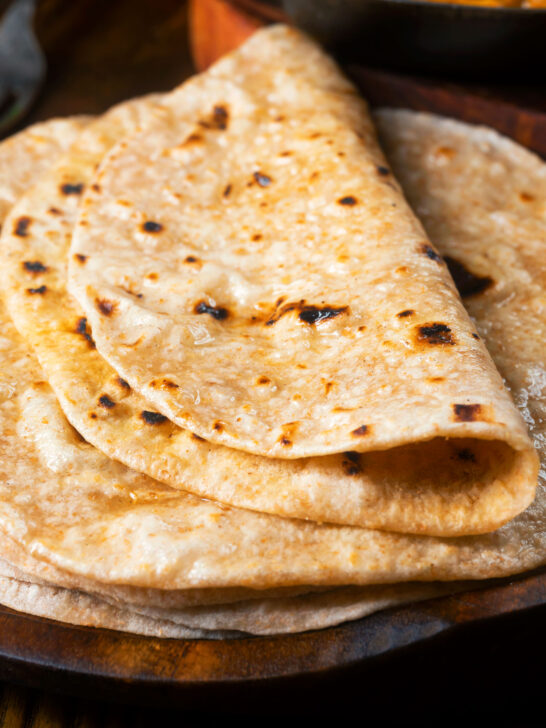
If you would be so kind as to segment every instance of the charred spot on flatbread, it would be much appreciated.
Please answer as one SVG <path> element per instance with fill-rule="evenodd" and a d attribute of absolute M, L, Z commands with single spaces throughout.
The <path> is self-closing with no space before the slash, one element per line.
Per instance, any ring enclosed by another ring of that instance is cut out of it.
<path fill-rule="evenodd" d="M 198 263 L 199 261 L 200 260 L 196 257 L 192 255 L 188 255 L 183 261 L 189 264 Z"/>
<path fill-rule="evenodd" d="M 98 404 L 102 407 L 106 409 L 110 409 L 114 408 L 116 404 L 114 400 L 113 400 L 106 394 L 102 394 L 98 399 Z"/>
<path fill-rule="evenodd" d="M 225 198 L 229 197 L 231 193 L 233 188 L 231 183 L 230 183 L 226 185 L 222 193 L 222 196 Z"/>
<path fill-rule="evenodd" d="M 228 127 L 229 115 L 228 111 L 226 107 L 222 105 L 216 105 L 213 110 L 212 117 L 216 129 L 224 130 Z"/>
<path fill-rule="evenodd" d="M 433 322 L 421 325 L 417 327 L 417 341 L 433 345 L 454 345 L 455 341 L 451 329 L 446 324 Z"/>
<path fill-rule="evenodd" d="M 47 272 L 48 267 L 40 261 L 23 261 L 22 265 L 25 271 L 34 275 L 36 275 Z"/>
<path fill-rule="evenodd" d="M 205 442 L 205 438 L 204 438 L 200 436 L 195 433 L 191 433 L 191 438 L 199 442 Z"/>
<path fill-rule="evenodd" d="M 470 422 L 480 420 L 482 412 L 482 404 L 453 404 L 454 419 L 458 422 Z"/>
<path fill-rule="evenodd" d="M 140 414 L 141 419 L 147 424 L 151 425 L 155 425 L 164 423 L 168 419 L 163 415 L 154 411 L 143 410 Z"/>
<path fill-rule="evenodd" d="M 199 120 L 198 124 L 203 128 L 223 131 L 227 129 L 229 120 L 229 113 L 227 108 L 223 104 L 218 104 L 213 107 L 211 114 L 207 118 Z"/>
<path fill-rule="evenodd" d="M 88 256 L 80 253 L 76 253 L 74 256 L 74 259 L 78 261 L 79 263 L 83 265 L 87 260 Z"/>
<path fill-rule="evenodd" d="M 308 305 L 303 307 L 298 316 L 299 319 L 305 323 L 313 325 L 325 320 L 335 317 L 347 311 L 347 306 L 336 308 L 326 306 L 322 307 Z"/>
<path fill-rule="evenodd" d="M 33 295 L 43 295 L 46 293 L 47 289 L 46 285 L 41 285 L 41 286 L 33 288 L 27 288 L 26 290 L 28 294 Z"/>
<path fill-rule="evenodd" d="M 470 448 L 464 448 L 457 451 L 457 455 L 458 459 L 469 462 L 476 462 L 476 455 Z"/>
<path fill-rule="evenodd" d="M 361 437 L 370 434 L 371 426 L 365 424 L 360 426 L 351 432 L 352 435 L 356 437 Z"/>
<path fill-rule="evenodd" d="M 14 235 L 21 237 L 27 237 L 29 233 L 29 229 L 32 219 L 28 216 L 21 216 L 15 221 L 13 231 Z"/>
<path fill-rule="evenodd" d="M 194 312 L 198 314 L 207 314 L 211 316 L 217 320 L 224 320 L 228 318 L 229 312 L 227 308 L 223 307 L 219 307 L 211 306 L 204 301 L 201 301 L 196 304 L 194 308 Z"/>
<path fill-rule="evenodd" d="M 412 309 L 405 309 L 397 314 L 398 319 L 399 318 L 405 318 L 411 316 L 415 314 L 415 311 Z"/>
<path fill-rule="evenodd" d="M 119 377 L 116 377 L 116 381 L 119 386 L 126 391 L 131 391 L 131 388 L 128 382 L 121 377 L 117 376 Z"/>
<path fill-rule="evenodd" d="M 309 325 L 314 325 L 347 312 L 349 306 L 335 307 L 325 305 L 319 306 L 305 303 L 305 299 L 295 302 L 289 302 L 283 305 L 284 297 L 280 297 L 275 304 L 275 312 L 265 322 L 265 326 L 272 326 L 284 316 L 293 311 L 297 312 L 299 320 Z"/>
<path fill-rule="evenodd" d="M 350 476 L 353 476 L 358 474 L 362 471 L 360 454 L 354 451 L 350 451 L 343 454 L 342 462 L 342 466 L 345 473 Z"/>
<path fill-rule="evenodd" d="M 377 169 L 378 174 L 382 176 L 387 176 L 391 173 L 390 172 L 389 168 L 383 165 L 377 165 L 376 169 Z"/>
<path fill-rule="evenodd" d="M 259 186 L 265 188 L 271 185 L 272 181 L 271 177 L 259 171 L 255 171 L 252 176 Z"/>
<path fill-rule="evenodd" d="M 83 191 L 84 187 L 84 183 L 65 183 L 60 186 L 60 192 L 64 195 L 68 196 L 69 195 L 80 195 Z"/>
<path fill-rule="evenodd" d="M 88 329 L 86 317 L 80 317 L 76 324 L 76 333 L 80 334 L 87 342 L 90 348 L 95 349 L 96 347 L 95 343 Z"/>
<path fill-rule="evenodd" d="M 433 247 L 428 244 L 423 244 L 421 248 L 421 252 L 425 254 L 429 258 L 434 261 L 440 263 L 442 262 L 442 258 Z"/>
<path fill-rule="evenodd" d="M 108 316 L 112 315 L 117 307 L 117 303 L 110 301 L 106 299 L 96 299 L 95 302 L 97 308 L 103 315 Z"/>
<path fill-rule="evenodd" d="M 284 447 L 292 446 L 293 440 L 294 440 L 300 425 L 299 421 L 295 421 L 293 422 L 284 423 L 281 427 L 281 435 L 277 441 Z"/>
<path fill-rule="evenodd" d="M 347 195 L 338 199 L 338 204 L 345 206 L 354 206 L 358 203 L 357 198 L 351 195 Z"/>
<path fill-rule="evenodd" d="M 461 262 L 449 256 L 445 256 L 445 260 L 451 275 L 459 292 L 462 297 L 467 297 L 481 293 L 493 285 L 494 281 L 490 276 L 480 276 L 472 272 Z"/>
<path fill-rule="evenodd" d="M 146 220 L 142 225 L 142 230 L 147 233 L 157 233 L 161 232 L 164 228 L 162 224 L 156 221 L 150 220 Z"/>
<path fill-rule="evenodd" d="M 155 389 L 172 390 L 178 389 L 179 385 L 168 379 L 164 378 L 159 380 L 155 379 L 149 382 L 149 386 Z"/>

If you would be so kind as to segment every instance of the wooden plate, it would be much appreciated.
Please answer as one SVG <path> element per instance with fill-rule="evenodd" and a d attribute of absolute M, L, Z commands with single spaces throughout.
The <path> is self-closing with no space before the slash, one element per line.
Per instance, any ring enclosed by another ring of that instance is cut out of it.
<path fill-rule="evenodd" d="M 509 580 L 490 583 L 474 591 L 389 610 L 338 627 L 290 636 L 219 641 L 162 640 L 97 629 L 70 626 L 0 608 L 0 677 L 59 691 L 135 702 L 205 708 L 211 711 L 257 709 L 266 705 L 269 713 L 283 709 L 288 692 L 304 714 L 329 706 L 339 710 L 343 694 L 353 699 L 366 688 L 365 712 L 386 704 L 391 713 L 395 708 L 389 695 L 397 665 L 405 665 L 396 693 L 418 701 L 419 664 L 428 649 L 433 661 L 428 677 L 427 705 L 438 703 L 450 688 L 449 675 L 454 675 L 460 665 L 483 686 L 488 679 L 499 705 L 499 685 L 507 662 L 530 683 L 529 654 L 541 639 L 534 626 L 531 637 L 524 639 L 525 625 L 540 624 L 533 615 L 546 604 L 546 569 Z M 28 122 L 58 114 L 96 113 L 128 96 L 172 87 L 191 71 L 185 49 L 186 18 L 181 0 L 96 0 L 89 16 L 90 0 L 76 4 L 67 2 L 62 25 L 52 23 L 65 0 L 43 0 L 41 36 L 49 56 L 50 78 L 44 95 Z M 546 109 L 516 106 L 510 93 L 445 86 L 370 69 L 352 68 L 371 101 L 447 113 L 471 121 L 484 121 L 546 155 Z M 202 68 L 238 44 L 263 23 L 280 19 L 279 10 L 264 8 L 255 0 L 238 0 L 237 7 L 221 0 L 193 0 L 190 9 L 190 28 L 196 66 Z M 519 644 L 526 651 L 516 659 L 509 657 Z M 540 97 L 539 89 L 530 89 L 528 98 Z"/>
<path fill-rule="evenodd" d="M 149 638 L 101 629 L 77 627 L 18 613 L 0 606 L 0 677 L 39 687 L 89 696 L 151 704 L 219 709 L 210 697 L 222 698 L 222 708 L 241 709 L 241 696 L 247 709 L 256 709 L 268 693 L 288 687 L 322 683 L 342 679 L 344 688 L 351 686 L 350 673 L 363 663 L 417 645 L 421 647 L 434 637 L 451 636 L 442 650 L 457 666 L 467 658 L 457 652 L 457 644 L 467 653 L 469 644 L 460 641 L 466 627 L 482 625 L 480 635 L 472 639 L 474 648 L 498 618 L 518 611 L 520 618 L 533 613 L 533 607 L 546 604 L 546 569 L 514 579 L 498 581 L 478 590 L 388 610 L 334 628 L 279 637 L 252 637 L 234 640 L 180 640 Z M 338 693 L 317 696 L 314 705 L 329 707 L 339 697 Z M 307 692 L 299 692 L 299 699 L 306 711 Z M 510 641 L 505 634 L 504 655 Z M 412 675 L 407 675 L 406 683 L 412 685 Z M 445 669 L 439 678 L 445 680 Z"/>

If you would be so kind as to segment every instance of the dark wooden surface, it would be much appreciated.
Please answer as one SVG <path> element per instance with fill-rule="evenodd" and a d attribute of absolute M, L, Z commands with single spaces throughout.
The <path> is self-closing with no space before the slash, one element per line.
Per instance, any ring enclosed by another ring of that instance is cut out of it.
<path fill-rule="evenodd" d="M 43 0 L 39 3 L 36 24 L 37 34 L 48 58 L 48 75 L 46 85 L 31 113 L 24 121 L 22 125 L 59 115 L 101 113 L 113 104 L 128 98 L 157 91 L 166 91 L 180 83 L 194 70 L 188 47 L 187 4 L 184 0 L 54 0 Z"/>
<path fill-rule="evenodd" d="M 543 659 L 546 642 L 544 626 L 545 609 L 535 608 L 488 620 L 471 622 L 421 642 L 418 647 L 404 648 L 334 670 L 319 670 L 313 676 L 275 680 L 220 683 L 201 693 L 195 690 L 177 699 L 157 685 L 153 702 L 137 692 L 130 701 L 122 690 L 111 693 L 97 682 L 93 690 L 78 692 L 70 675 L 55 678 L 50 670 L 48 680 L 36 683 L 40 689 L 28 687 L 29 673 L 25 676 L 26 687 L 0 690 L 0 726 L 131 726 L 220 725 L 233 716 L 244 725 L 283 723 L 294 725 L 320 718 L 369 725 L 472 726 L 484 723 L 495 726 L 543 726 Z M 10 682 L 22 679 L 10 674 Z M 6 720 L 3 711 L 11 715 L 11 722 Z"/>
<path fill-rule="evenodd" d="M 338 720 L 356 710 L 362 719 L 421 724 L 459 716 L 472 726 L 468 716 L 494 718 L 496 725 L 534 725 L 530 716 L 540 699 L 545 633 L 546 574 L 533 574 L 485 589 L 383 613 L 330 630 L 294 636 L 221 643 L 145 639 L 111 632 L 71 627 L 0 610 L 0 677 L 8 681 L 0 692 L 0 726 L 89 726 L 218 725 L 225 711 L 265 721 L 269 716 L 335 715 Z M 193 71 L 187 43 L 188 24 L 185 4 L 179 0 L 82 0 L 78 3 L 44 0 L 39 9 L 38 33 L 48 55 L 49 73 L 46 87 L 26 123 L 59 114 L 99 113 L 111 104 L 134 95 L 171 88 Z M 278 16 L 259 17 L 255 0 L 244 0 L 244 14 L 219 0 L 195 0 L 192 4 L 193 50 L 201 68 L 244 39 L 260 23 Z M 353 69 L 371 101 L 438 110 L 467 118 L 475 103 L 460 105 L 457 95 L 469 91 L 370 70 Z M 546 130 L 546 124 L 530 101 L 530 122 L 513 101 L 501 100 L 515 110 L 513 135 L 536 147 Z M 499 126 L 499 92 L 479 92 L 480 98 L 491 99 L 480 120 Z M 135 708 L 144 703 L 154 708 Z"/>

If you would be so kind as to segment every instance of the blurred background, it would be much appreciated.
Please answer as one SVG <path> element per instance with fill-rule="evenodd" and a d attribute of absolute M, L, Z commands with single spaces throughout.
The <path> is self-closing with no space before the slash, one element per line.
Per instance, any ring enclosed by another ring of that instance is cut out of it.
<path fill-rule="evenodd" d="M 58 115 L 102 112 L 112 104 L 129 97 L 155 91 L 168 90 L 182 81 L 193 69 L 188 48 L 187 2 L 182 0 L 40 0 L 37 2 L 34 26 L 38 40 L 46 56 L 48 68 L 45 86 L 25 123 Z M 3 2 L 4 9 L 10 2 Z"/>
<path fill-rule="evenodd" d="M 472 122 L 488 124 L 546 156 L 546 64 L 543 57 L 546 34 L 546 8 L 494 7 L 495 3 L 518 4 L 529 0 L 463 0 L 463 4 L 446 4 L 431 0 L 69 0 L 0 0 L 0 136 L 38 120 L 60 115 L 101 112 L 113 104 L 132 96 L 168 90 L 243 41 L 254 29 L 265 23 L 288 19 L 317 36 L 337 56 L 372 105 L 401 106 L 451 115 Z M 19 74 L 26 80 L 26 95 L 18 101 L 10 86 Z M 40 51 L 47 68 L 42 81 L 37 63 Z M 16 10 L 19 14 L 8 29 L 7 16 Z"/>

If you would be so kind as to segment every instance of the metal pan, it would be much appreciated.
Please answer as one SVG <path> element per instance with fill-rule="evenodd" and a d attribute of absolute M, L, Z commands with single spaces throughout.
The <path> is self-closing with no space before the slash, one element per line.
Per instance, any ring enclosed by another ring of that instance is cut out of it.
<path fill-rule="evenodd" d="M 407 0 L 283 0 L 285 11 L 297 25 L 314 35 L 346 61 L 357 61 L 401 71 L 480 81 L 499 81 L 516 80 L 524 83 L 546 81 L 546 9 L 500 8 Z"/>

